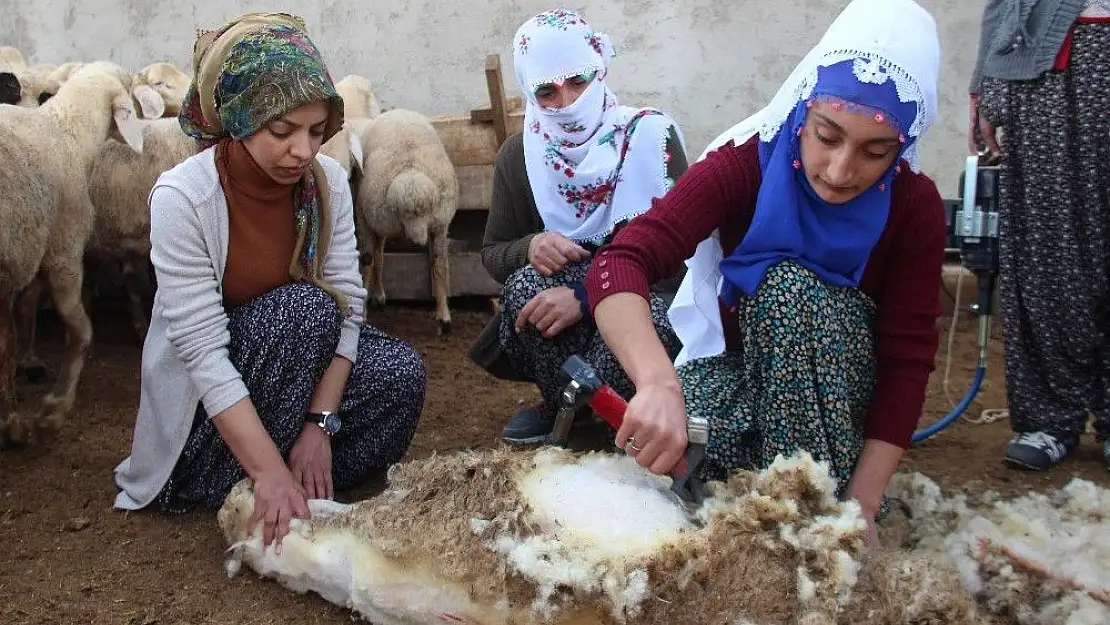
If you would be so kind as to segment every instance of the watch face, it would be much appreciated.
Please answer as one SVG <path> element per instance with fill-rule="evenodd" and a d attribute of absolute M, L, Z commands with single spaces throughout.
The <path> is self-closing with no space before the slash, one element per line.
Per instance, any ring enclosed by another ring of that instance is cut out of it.
<path fill-rule="evenodd" d="M 338 414 L 333 413 L 325 415 L 323 422 L 323 426 L 326 432 L 330 435 L 335 435 L 339 430 L 341 426 L 341 420 Z"/>

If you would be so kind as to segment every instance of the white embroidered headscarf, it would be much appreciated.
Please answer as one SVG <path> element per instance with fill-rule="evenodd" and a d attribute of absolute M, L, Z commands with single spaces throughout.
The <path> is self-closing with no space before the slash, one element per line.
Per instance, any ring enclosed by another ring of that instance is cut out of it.
<path fill-rule="evenodd" d="M 917 138 L 936 120 L 940 51 L 935 19 L 913 0 L 853 0 L 834 21 L 818 43 L 799 63 L 766 107 L 723 133 L 711 142 L 698 160 L 730 141 L 738 146 L 757 134 L 763 142 L 773 140 L 798 103 L 810 96 L 817 81 L 818 69 L 852 59 L 865 59 L 873 62 L 855 64 L 860 81 L 890 80 L 894 82 L 900 101 L 916 103 L 917 114 L 906 134 Z M 701 242 L 686 263 L 688 270 L 667 314 L 683 346 L 674 365 L 723 353 L 725 346 L 718 296 L 722 282 L 719 266 L 723 256 L 718 232 Z M 918 141 L 903 155 L 913 170 L 919 171 L 917 149 Z M 876 75 L 876 62 L 883 71 Z"/>
<path fill-rule="evenodd" d="M 523 140 L 526 170 L 539 213 L 547 230 L 560 232 L 575 243 L 600 243 L 619 223 L 649 210 L 652 198 L 663 196 L 675 182 L 667 177 L 668 155 L 664 152 L 669 127 L 678 125 L 662 111 L 621 106 L 605 81 L 614 50 L 607 35 L 594 31 L 578 13 L 559 8 L 532 17 L 519 28 L 513 39 L 513 54 L 516 76 L 526 101 Z M 595 72 L 595 78 L 573 104 L 563 109 L 549 109 L 538 104 L 535 92 L 540 85 L 558 83 Z"/>

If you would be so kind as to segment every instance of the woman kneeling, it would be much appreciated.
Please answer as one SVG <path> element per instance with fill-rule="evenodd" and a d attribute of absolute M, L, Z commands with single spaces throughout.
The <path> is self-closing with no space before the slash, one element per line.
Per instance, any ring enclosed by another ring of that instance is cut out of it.
<path fill-rule="evenodd" d="M 918 421 L 938 342 L 939 288 L 946 230 L 942 201 L 932 180 L 916 171 L 916 143 L 935 118 L 939 49 L 934 19 L 912 0 L 856 0 L 848 6 L 767 107 L 721 136 L 663 200 L 620 232 L 592 266 L 585 282 L 599 329 L 637 388 L 615 442 L 655 472 L 669 472 L 686 448 L 686 412 L 710 420 L 707 476 L 721 479 L 731 469 L 767 467 L 777 456 L 806 451 L 827 465 L 842 494 L 859 500 L 870 522 L 882 512 L 884 492 Z M 692 253 L 687 274 L 669 313 L 683 347 L 674 367 L 654 334 L 644 286 L 674 271 Z"/>
<path fill-rule="evenodd" d="M 410 444 L 423 404 L 427 372 L 418 354 L 408 345 L 362 322 L 364 298 L 354 234 L 352 201 L 346 175 L 335 160 L 316 156 L 321 145 L 343 125 L 343 103 L 319 54 L 297 18 L 281 14 L 254 14 L 241 17 L 214 34 L 202 35 L 195 48 L 195 77 L 180 116 L 181 127 L 205 149 L 162 175 L 150 194 L 152 257 L 158 284 L 152 322 L 143 351 L 140 405 L 131 455 L 116 468 L 117 508 L 136 509 L 153 504 L 167 513 L 220 505 L 233 485 L 247 474 L 255 482 L 255 515 L 264 522 L 266 545 L 286 532 L 290 518 L 307 515 L 307 498 L 332 498 L 334 491 L 354 487 L 401 458 Z"/>

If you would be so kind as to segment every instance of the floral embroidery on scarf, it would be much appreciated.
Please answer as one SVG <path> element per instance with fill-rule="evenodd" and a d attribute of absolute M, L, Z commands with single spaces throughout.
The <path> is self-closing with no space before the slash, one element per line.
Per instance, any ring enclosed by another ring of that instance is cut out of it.
<path fill-rule="evenodd" d="M 530 129 L 533 134 L 540 134 L 541 130 L 541 126 L 539 121 L 535 120 L 530 124 Z"/>
<path fill-rule="evenodd" d="M 585 25 L 577 14 L 561 9 L 554 9 L 556 10 L 547 11 L 536 16 L 535 19 L 536 24 L 564 30 L 571 26 L 580 25 Z"/>
<path fill-rule="evenodd" d="M 587 129 L 582 123 L 574 121 L 576 122 L 566 122 L 558 124 L 561 130 L 567 133 L 577 133 L 585 131 Z"/>
<path fill-rule="evenodd" d="M 601 206 L 609 203 L 616 185 L 620 178 L 618 174 L 616 181 L 611 178 L 599 183 L 592 183 L 580 186 L 569 183 L 561 183 L 558 189 L 563 198 L 576 209 L 576 217 L 582 219 L 591 215 Z"/>
<path fill-rule="evenodd" d="M 595 33 L 591 33 L 587 36 L 587 40 L 589 44 L 595 51 L 599 55 L 603 55 L 603 50 L 601 38 Z"/>
<path fill-rule="evenodd" d="M 526 35 L 522 35 L 518 42 L 518 47 L 522 53 L 527 53 L 530 42 L 530 38 Z"/>

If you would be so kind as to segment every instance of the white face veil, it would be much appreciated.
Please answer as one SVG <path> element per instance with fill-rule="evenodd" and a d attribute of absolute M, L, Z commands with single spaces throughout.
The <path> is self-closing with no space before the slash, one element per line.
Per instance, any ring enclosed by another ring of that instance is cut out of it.
<path fill-rule="evenodd" d="M 917 114 L 906 133 L 911 137 L 919 137 L 936 121 L 940 50 L 935 20 L 925 9 L 912 0 L 853 0 L 837 17 L 817 44 L 800 62 L 765 107 L 715 138 L 697 160 L 702 160 L 713 151 L 731 141 L 738 146 L 758 134 L 761 141 L 772 141 L 799 102 L 809 97 L 816 85 L 819 68 L 859 58 L 854 65 L 855 75 L 862 82 L 881 83 L 893 80 L 901 102 L 916 102 Z M 668 312 L 668 316 L 683 347 L 675 362 L 676 367 L 691 360 L 721 354 L 726 347 L 717 297 L 722 281 L 719 264 L 723 256 L 718 233 L 699 243 L 694 254 L 686 263 L 688 271 Z M 918 141 L 903 155 L 913 170 L 919 171 Z"/>

